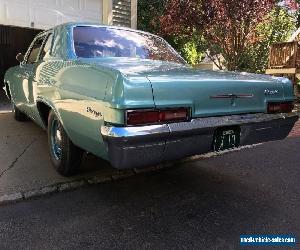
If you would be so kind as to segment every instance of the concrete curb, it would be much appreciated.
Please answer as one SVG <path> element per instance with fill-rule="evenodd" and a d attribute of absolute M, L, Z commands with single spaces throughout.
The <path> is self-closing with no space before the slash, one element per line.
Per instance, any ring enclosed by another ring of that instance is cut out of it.
<path fill-rule="evenodd" d="M 84 178 L 71 181 L 63 182 L 33 190 L 22 192 L 18 192 L 10 194 L 7 194 L 0 196 L 0 206 L 24 200 L 33 199 L 39 197 L 56 193 L 74 190 L 85 186 L 92 185 L 96 185 L 102 183 L 113 182 L 111 181 L 117 180 L 124 179 L 135 175 L 135 172 L 132 170 L 128 171 L 121 171 L 111 176 L 100 176 L 84 177 Z M 149 168 L 148 172 L 145 169 L 144 173 L 153 171 L 153 168 Z"/>
<path fill-rule="evenodd" d="M 115 174 L 111 176 L 100 176 L 84 177 L 81 179 L 59 183 L 33 190 L 22 192 L 18 192 L 10 194 L 7 194 L 0 196 L 0 206 L 10 204 L 15 202 L 22 201 L 56 193 L 78 189 L 78 188 L 90 185 L 95 185 L 103 183 L 108 183 L 114 181 L 128 178 L 133 176 L 151 172 L 159 171 L 177 166 L 171 163 L 166 163 L 156 166 L 148 167 L 148 168 L 120 171 Z M 254 144 L 256 145 L 247 146 L 225 151 L 208 153 L 203 155 L 199 155 L 187 158 L 177 162 L 181 163 L 190 162 L 198 160 L 211 158 L 233 152 L 237 152 L 246 149 L 253 148 L 262 144 Z"/>
<path fill-rule="evenodd" d="M 10 110 L 0 110 L 0 115 L 2 114 L 6 114 L 11 113 L 13 112 Z"/>

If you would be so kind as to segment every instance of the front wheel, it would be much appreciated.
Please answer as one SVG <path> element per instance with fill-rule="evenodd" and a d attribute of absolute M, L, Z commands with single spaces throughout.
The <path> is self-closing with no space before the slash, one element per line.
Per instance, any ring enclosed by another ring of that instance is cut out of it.
<path fill-rule="evenodd" d="M 50 156 L 52 162 L 55 168 L 61 175 L 66 176 L 70 176 L 76 174 L 78 171 L 81 163 L 83 151 L 72 143 L 72 142 L 68 137 L 61 123 L 53 111 L 50 112 L 48 119 L 48 141 Z"/>

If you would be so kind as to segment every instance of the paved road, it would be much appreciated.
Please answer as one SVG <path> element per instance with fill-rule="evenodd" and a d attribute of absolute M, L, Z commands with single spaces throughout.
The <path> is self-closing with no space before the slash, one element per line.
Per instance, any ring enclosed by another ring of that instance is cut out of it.
<path fill-rule="evenodd" d="M 247 233 L 290 233 L 300 237 L 300 184 L 300 156 L 299 152 L 300 138 L 295 136 L 284 141 L 268 143 L 254 148 L 199 161 L 178 164 L 171 168 L 92 187 L 88 187 L 74 191 L 0 207 L 0 249 L 118 249 L 238 249 L 239 235 Z"/>

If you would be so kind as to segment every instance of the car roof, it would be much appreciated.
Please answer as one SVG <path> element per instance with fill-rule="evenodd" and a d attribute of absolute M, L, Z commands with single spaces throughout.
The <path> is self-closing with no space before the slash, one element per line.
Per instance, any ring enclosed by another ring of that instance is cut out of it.
<path fill-rule="evenodd" d="M 50 32 L 48 31 L 54 30 L 60 28 L 70 28 L 78 26 L 85 26 L 90 27 L 88 26 L 95 27 L 100 27 L 116 29 L 121 30 L 130 31 L 138 33 L 141 33 L 153 36 L 160 37 L 154 34 L 147 32 L 139 30 L 134 29 L 127 27 L 120 26 L 106 25 L 100 23 L 92 22 L 68 22 L 56 26 L 48 30 L 44 31 L 39 34 L 41 34 L 45 32 Z"/>
<path fill-rule="evenodd" d="M 147 32 L 130 28 L 126 27 L 109 25 L 106 25 L 94 22 L 68 22 L 56 26 L 50 29 L 44 31 L 38 34 L 37 37 L 39 37 L 50 32 L 54 32 L 57 30 L 69 30 L 75 27 L 80 27 L 84 26 L 91 27 L 101 27 L 120 30 L 129 31 L 137 33 L 144 34 L 151 36 L 156 37 L 159 39 L 165 40 L 163 38 L 157 35 Z M 172 49 L 173 50 L 184 60 L 174 49 L 173 47 L 169 45 Z"/>

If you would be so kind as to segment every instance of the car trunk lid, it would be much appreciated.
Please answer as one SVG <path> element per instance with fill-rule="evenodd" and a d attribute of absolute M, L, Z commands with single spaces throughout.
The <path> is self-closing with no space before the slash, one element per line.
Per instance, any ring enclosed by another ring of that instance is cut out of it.
<path fill-rule="evenodd" d="M 192 109 L 192 117 L 201 117 L 236 114 L 266 112 L 268 101 L 280 101 L 284 100 L 284 92 L 282 82 L 271 76 L 245 73 L 214 71 L 195 69 L 185 65 L 175 63 L 158 61 L 135 58 L 104 58 L 106 59 L 97 60 L 97 65 L 113 68 L 129 78 L 142 76 L 148 78 L 152 88 L 154 104 L 158 108 L 187 107 Z"/>
<path fill-rule="evenodd" d="M 152 85 L 154 100 L 156 106 L 160 108 L 176 106 L 192 107 L 192 117 L 201 117 L 234 114 L 252 113 L 265 112 L 267 107 L 266 103 L 269 101 L 280 101 L 284 98 L 283 87 L 281 83 L 268 76 L 263 76 L 251 74 L 246 74 L 227 72 L 216 72 L 191 69 L 186 69 L 182 70 L 171 70 L 167 72 L 156 72 L 148 73 L 147 76 Z"/>

